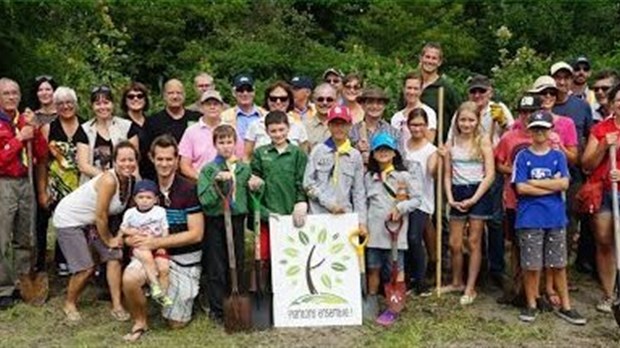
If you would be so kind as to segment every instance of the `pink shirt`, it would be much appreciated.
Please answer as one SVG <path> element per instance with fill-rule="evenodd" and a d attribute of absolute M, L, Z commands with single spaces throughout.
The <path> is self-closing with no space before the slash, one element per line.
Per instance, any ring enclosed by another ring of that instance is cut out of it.
<path fill-rule="evenodd" d="M 179 154 L 183 157 L 190 159 L 192 167 L 197 171 L 201 170 L 203 166 L 212 161 L 216 157 L 217 152 L 213 143 L 213 130 L 215 127 L 211 128 L 200 118 L 198 122 L 188 127 L 184 133 L 179 144 Z M 237 139 L 235 153 L 236 157 L 242 157 L 244 152 L 243 142 L 237 133 Z"/>
<path fill-rule="evenodd" d="M 574 147 L 578 146 L 578 141 L 576 128 L 574 122 L 571 118 L 563 116 L 557 115 L 554 118 L 554 126 L 553 131 L 558 134 L 561 142 L 565 147 Z M 516 120 L 511 129 L 514 130 L 521 130 L 524 126 L 521 120 Z"/>

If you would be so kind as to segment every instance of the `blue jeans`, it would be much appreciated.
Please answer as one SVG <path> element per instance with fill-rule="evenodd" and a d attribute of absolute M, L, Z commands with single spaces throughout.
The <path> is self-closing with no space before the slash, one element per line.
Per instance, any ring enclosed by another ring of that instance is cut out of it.
<path fill-rule="evenodd" d="M 494 275 L 499 275 L 503 274 L 505 267 L 505 262 L 504 258 L 505 250 L 503 224 L 504 217 L 503 204 L 503 190 L 504 178 L 502 174 L 496 173 L 495 179 L 488 193 L 491 197 L 493 204 L 493 211 L 491 219 L 486 221 L 487 231 L 487 255 L 489 263 L 489 272 Z"/>
<path fill-rule="evenodd" d="M 417 209 L 409 214 L 409 222 L 407 235 L 408 243 L 408 249 L 405 255 L 405 267 L 406 279 L 413 284 L 422 282 L 424 280 L 426 269 L 426 250 L 424 246 L 423 239 L 426 224 L 430 215 Z"/>

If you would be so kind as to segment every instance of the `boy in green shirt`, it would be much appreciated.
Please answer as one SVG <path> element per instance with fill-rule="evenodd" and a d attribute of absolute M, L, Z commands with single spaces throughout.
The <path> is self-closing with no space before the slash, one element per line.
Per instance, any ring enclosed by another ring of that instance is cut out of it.
<path fill-rule="evenodd" d="M 262 146 L 256 149 L 253 155 L 251 163 L 252 173 L 262 179 L 264 183 L 264 192 L 261 204 L 263 208 L 262 213 L 266 212 L 284 215 L 292 214 L 295 226 L 303 226 L 307 212 L 306 195 L 302 185 L 305 168 L 307 161 L 307 155 L 297 146 L 290 144 L 287 138 L 290 127 L 287 114 L 280 111 L 272 111 L 266 115 L 265 120 L 266 129 L 272 144 Z M 267 224 L 261 224 L 260 241 L 261 260 L 270 260 L 269 228 Z M 263 214 L 262 220 L 269 218 Z"/>
<path fill-rule="evenodd" d="M 244 222 L 248 212 L 248 190 L 249 182 L 256 186 L 253 181 L 259 179 L 255 178 L 251 179 L 251 170 L 249 165 L 239 160 L 234 156 L 237 137 L 236 129 L 229 125 L 220 125 L 213 130 L 213 139 L 217 152 L 216 158 L 201 169 L 198 182 L 198 196 L 207 220 L 204 244 L 206 256 L 207 290 L 211 318 L 218 322 L 223 322 L 223 299 L 229 292 L 229 271 L 224 212 L 224 202 L 220 194 L 226 195 L 230 193 L 230 204 L 236 264 L 238 279 L 242 279 L 244 260 Z"/>

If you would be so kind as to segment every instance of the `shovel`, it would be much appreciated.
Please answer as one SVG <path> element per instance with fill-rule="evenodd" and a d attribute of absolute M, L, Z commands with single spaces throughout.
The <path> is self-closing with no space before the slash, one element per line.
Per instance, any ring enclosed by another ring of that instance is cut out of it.
<path fill-rule="evenodd" d="M 231 293 L 224 301 L 223 305 L 224 317 L 224 325 L 226 332 L 230 333 L 247 330 L 251 327 L 251 307 L 249 297 L 240 294 L 239 290 L 238 281 L 233 232 L 230 205 L 234 182 L 229 180 L 229 190 L 225 196 L 216 182 L 214 186 L 218 194 L 223 199 L 223 204 L 227 245 L 229 268 L 229 273 L 231 281 Z"/>
<path fill-rule="evenodd" d="M 30 273 L 19 275 L 20 291 L 20 295 L 25 303 L 37 306 L 42 306 L 47 300 L 49 292 L 49 283 L 48 276 L 45 270 L 35 271 L 34 268 L 36 254 L 33 249 Z M 27 144 L 28 175 L 30 187 L 35 187 L 33 171 L 34 173 L 32 153 L 33 154 L 31 140 Z M 31 203 L 31 214 L 30 229 L 29 233 L 31 238 L 34 240 L 35 233 L 37 200 L 34 196 Z"/>
<path fill-rule="evenodd" d="M 378 304 L 376 296 L 369 296 L 368 293 L 365 264 L 365 248 L 368 243 L 369 239 L 368 235 L 362 237 L 359 232 L 359 230 L 354 230 L 349 236 L 349 240 L 355 249 L 358 259 L 360 270 L 360 281 L 362 292 L 362 300 L 363 318 L 366 320 L 374 320 L 378 314 Z"/>
<path fill-rule="evenodd" d="M 266 264 L 260 257 L 261 250 L 260 235 L 261 220 L 260 209 L 260 203 L 262 198 L 262 194 L 257 194 L 251 193 L 250 197 L 252 203 L 254 214 L 254 218 L 253 223 L 255 235 L 254 262 L 254 268 L 251 275 L 251 282 L 250 291 L 252 294 L 252 305 L 251 309 L 252 327 L 258 330 L 264 330 L 272 327 L 272 298 L 267 289 L 267 277 L 268 271 L 266 268 Z"/>
<path fill-rule="evenodd" d="M 390 236 L 391 242 L 392 266 L 390 283 L 385 284 L 384 289 L 387 303 L 390 310 L 397 313 L 401 312 L 405 305 L 406 287 L 404 282 L 397 282 L 398 270 L 398 236 L 404 222 L 402 218 L 396 222 L 396 229 L 392 228 L 393 223 L 387 219 L 385 222 L 385 226 Z"/>
<path fill-rule="evenodd" d="M 613 215 L 614 237 L 615 241 L 616 263 L 617 271 L 615 283 L 615 300 L 612 306 L 612 311 L 617 324 L 620 326 L 620 254 L 620 213 L 618 197 L 618 183 L 612 180 L 612 205 Z M 617 169 L 616 156 L 617 149 L 615 144 L 612 144 L 609 150 L 611 169 L 616 170 Z"/>

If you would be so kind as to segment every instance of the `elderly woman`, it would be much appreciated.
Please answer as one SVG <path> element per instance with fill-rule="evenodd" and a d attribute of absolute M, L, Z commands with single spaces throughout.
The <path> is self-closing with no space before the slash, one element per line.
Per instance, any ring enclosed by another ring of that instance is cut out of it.
<path fill-rule="evenodd" d="M 292 144 L 300 146 L 305 153 L 308 149 L 307 144 L 308 136 L 305 128 L 302 123 L 297 121 L 294 116 L 290 113 L 294 107 L 294 96 L 291 88 L 285 81 L 277 81 L 265 89 L 265 102 L 264 107 L 269 111 L 281 111 L 288 114 L 290 127 L 288 137 L 289 140 Z M 269 144 L 271 141 L 265 126 L 264 119 L 258 122 L 254 122 L 248 130 L 245 136 L 245 159 L 249 161 L 255 148 Z"/>
<path fill-rule="evenodd" d="M 95 118 L 83 124 L 82 126 L 88 138 L 88 144 L 78 144 L 77 155 L 78 167 L 81 173 L 80 184 L 82 184 L 112 167 L 111 157 L 113 148 L 120 142 L 128 139 L 137 148 L 139 147 L 138 140 L 138 132 L 129 120 L 113 116 L 114 106 L 112 91 L 108 86 L 99 86 L 92 90 L 90 98 L 91 105 Z"/>
<path fill-rule="evenodd" d="M 342 94 L 345 107 L 346 106 L 349 108 L 353 117 L 353 124 L 356 124 L 362 121 L 364 116 L 364 111 L 357 98 L 361 96 L 363 88 L 363 80 L 361 76 L 355 73 L 349 73 L 344 77 L 343 82 L 343 87 Z"/>
<path fill-rule="evenodd" d="M 62 199 L 56 208 L 53 220 L 61 249 L 66 258 L 71 276 L 69 281 L 63 310 L 69 321 L 80 321 L 81 316 L 77 308 L 77 300 L 95 269 L 95 262 L 91 253 L 96 253 L 100 262 L 107 263 L 107 279 L 112 302 L 111 316 L 118 321 L 125 321 L 129 319 L 129 315 L 124 309 L 121 302 L 121 277 L 122 241 L 121 236 L 114 236 L 108 225 L 109 216 L 121 214 L 125 209 L 130 198 L 134 179 L 132 175 L 136 169 L 139 156 L 137 149 L 129 142 L 123 141 L 116 145 L 112 157 L 113 167 L 101 173 Z"/>
<path fill-rule="evenodd" d="M 582 168 L 592 174 L 589 180 L 594 182 L 598 181 L 603 183 L 603 198 L 599 211 L 594 214 L 594 232 L 596 247 L 596 265 L 603 292 L 603 297 L 596 307 L 599 312 L 611 313 L 611 306 L 613 302 L 613 293 L 616 273 L 614 251 L 614 240 L 612 206 L 611 181 L 620 182 L 620 170 L 611 168 L 609 150 L 612 145 L 617 146 L 620 130 L 620 85 L 616 85 L 608 93 L 608 101 L 611 112 L 611 116 L 596 124 L 592 129 L 582 159 Z M 620 151 L 616 151 L 616 161 L 620 164 Z"/>
<path fill-rule="evenodd" d="M 139 82 L 132 82 L 122 90 L 121 109 L 123 113 L 123 117 L 131 121 L 133 129 L 131 133 L 137 135 L 140 154 L 141 153 L 139 167 L 141 175 L 143 170 L 149 161 L 148 154 L 148 137 L 145 129 L 146 115 L 150 105 L 148 90 L 146 86 Z"/>
<path fill-rule="evenodd" d="M 48 142 L 49 152 L 49 160 L 43 174 L 45 186 L 40 190 L 39 199 L 39 204 L 51 213 L 59 202 L 63 198 L 78 187 L 80 174 L 76 161 L 77 144 L 88 144 L 88 139 L 83 129 L 81 128 L 77 114 L 77 95 L 73 89 L 66 87 L 58 87 L 54 93 L 53 97 L 55 108 L 58 113 L 58 118 L 47 125 L 43 126 L 42 131 Z M 57 243 L 56 245 L 55 258 L 58 269 L 59 275 L 68 275 L 68 269 L 64 257 Z M 43 260 L 36 260 L 44 264 L 47 240 L 46 235 L 42 235 L 40 244 L 38 244 L 39 256 Z"/>

